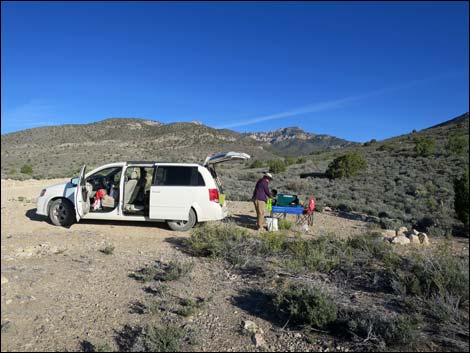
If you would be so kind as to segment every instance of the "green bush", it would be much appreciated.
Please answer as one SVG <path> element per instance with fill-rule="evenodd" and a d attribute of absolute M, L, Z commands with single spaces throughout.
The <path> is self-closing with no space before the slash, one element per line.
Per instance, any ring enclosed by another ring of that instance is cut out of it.
<path fill-rule="evenodd" d="M 460 134 L 453 134 L 448 137 L 447 146 L 446 146 L 449 152 L 459 155 L 465 153 L 468 147 L 469 141 L 468 143 L 468 138 L 466 135 Z"/>
<path fill-rule="evenodd" d="M 290 284 L 287 288 L 278 293 L 273 302 L 276 310 L 286 314 L 290 317 L 292 323 L 303 325 L 310 325 L 318 328 L 322 328 L 335 321 L 337 317 L 337 308 L 333 300 L 324 292 L 312 286 L 301 284 Z"/>
<path fill-rule="evenodd" d="M 284 162 L 280 160 L 270 160 L 269 162 L 268 160 L 269 172 L 272 173 L 281 173 L 286 171 L 286 166 Z"/>
<path fill-rule="evenodd" d="M 193 255 L 197 256 L 217 258 L 218 257 L 225 257 L 230 254 L 233 248 L 238 245 L 238 243 L 247 238 L 249 235 L 247 230 L 236 226 L 218 225 L 205 224 L 201 226 L 193 229 L 190 237 L 185 240 L 185 244 Z"/>
<path fill-rule="evenodd" d="M 250 168 L 260 168 L 264 167 L 264 163 L 260 160 L 254 160 L 249 167 Z"/>
<path fill-rule="evenodd" d="M 428 156 L 434 152 L 436 147 L 436 142 L 434 138 L 430 137 L 421 137 L 415 139 L 415 152 L 420 156 Z"/>
<path fill-rule="evenodd" d="M 182 328 L 174 326 L 150 326 L 150 325 L 142 330 L 141 334 L 138 339 L 139 342 L 142 347 L 144 352 L 177 352 L 181 350 L 182 341 L 186 334 L 186 331 Z"/>
<path fill-rule="evenodd" d="M 332 178 L 336 178 L 349 177 L 355 175 L 359 172 L 365 170 L 367 167 L 367 162 L 363 158 L 363 157 L 356 153 L 351 152 L 337 158 L 330 163 L 326 172 L 327 177 Z"/>
<path fill-rule="evenodd" d="M 454 208 L 458 218 L 464 225 L 468 231 L 469 223 L 469 169 L 468 166 L 465 172 L 460 178 L 454 180 L 454 191 L 455 195 L 454 202 Z"/>
<path fill-rule="evenodd" d="M 26 164 L 21 167 L 20 172 L 24 174 L 31 175 L 33 174 L 33 170 L 31 166 Z"/>

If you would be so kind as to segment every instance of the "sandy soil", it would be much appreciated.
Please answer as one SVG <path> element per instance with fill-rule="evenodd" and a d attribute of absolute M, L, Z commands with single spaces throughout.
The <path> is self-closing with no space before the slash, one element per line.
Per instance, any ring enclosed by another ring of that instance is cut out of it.
<path fill-rule="evenodd" d="M 35 214 L 35 199 L 42 188 L 62 180 L 37 180 L 23 181 L 1 180 L 1 187 L 1 318 L 2 326 L 1 351 L 41 351 L 80 350 L 82 342 L 107 343 L 116 348 L 114 339 L 125 325 L 141 325 L 146 321 L 170 323 L 184 320 L 171 312 L 150 317 L 131 309 L 133 303 L 146 302 L 149 298 L 144 285 L 129 277 L 131 272 L 155 261 L 167 262 L 174 259 L 194 262 L 195 266 L 189 277 L 173 285 L 172 291 L 177 298 L 192 297 L 212 298 L 198 315 L 186 323 L 199 334 L 195 350 L 256 350 L 250 338 L 239 333 L 243 320 L 252 320 L 262 327 L 270 349 L 318 349 L 326 346 L 335 348 L 335 342 L 318 341 L 310 343 L 290 332 L 273 328 L 270 322 L 244 304 L 246 282 L 237 280 L 237 274 L 230 273 L 215 262 L 191 258 L 178 249 L 178 240 L 190 234 L 171 231 L 162 223 L 83 221 L 67 229 L 53 226 L 46 219 Z M 339 217 L 333 214 L 320 213 L 315 216 L 314 225 L 309 232 L 310 236 L 332 233 L 347 235 L 359 234 L 367 228 L 364 222 Z M 229 202 L 233 221 L 250 228 L 254 223 L 254 209 L 249 202 Z M 110 243 L 116 248 L 111 256 L 99 251 Z"/>

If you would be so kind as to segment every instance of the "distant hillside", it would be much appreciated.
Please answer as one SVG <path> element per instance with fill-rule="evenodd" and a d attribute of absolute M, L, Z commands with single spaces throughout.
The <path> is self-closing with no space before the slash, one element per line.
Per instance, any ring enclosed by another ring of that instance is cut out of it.
<path fill-rule="evenodd" d="M 298 128 L 287 128 L 265 133 L 243 134 L 227 129 L 216 129 L 206 126 L 199 122 L 165 124 L 155 121 L 133 118 L 111 118 L 91 124 L 72 124 L 35 128 L 7 134 L 1 136 L 2 154 L 2 177 L 24 178 L 28 176 L 20 174 L 21 167 L 26 164 L 32 167 L 34 177 L 40 178 L 59 177 L 73 175 L 80 166 L 85 163 L 94 166 L 115 161 L 133 160 L 140 159 L 174 161 L 202 162 L 207 155 L 228 150 L 239 150 L 250 154 L 255 159 L 274 159 L 289 155 L 304 155 L 316 150 L 333 149 L 353 145 L 348 141 L 325 135 L 317 135 L 306 132 Z"/>
<path fill-rule="evenodd" d="M 148 120 L 129 118 L 113 118 L 94 123 L 40 127 L 2 135 L 1 142 L 2 177 L 27 177 L 20 173 L 20 168 L 26 164 L 32 166 L 34 178 L 66 177 L 74 175 L 81 165 L 86 163 L 91 167 L 115 161 L 138 160 L 152 160 L 202 162 L 207 155 L 229 150 L 238 150 L 248 153 L 258 159 L 272 159 L 280 158 L 257 141 L 231 130 L 217 130 L 197 122 L 164 124 Z"/>
<path fill-rule="evenodd" d="M 274 150 L 280 154 L 288 156 L 293 156 L 304 155 L 316 151 L 341 148 L 354 145 L 355 143 L 329 135 L 319 135 L 306 132 L 297 127 L 289 127 L 267 132 L 250 133 L 246 133 L 246 135 L 258 141 L 270 144 Z"/>
<path fill-rule="evenodd" d="M 272 186 L 280 192 L 299 194 L 304 202 L 310 197 L 316 198 L 319 209 L 327 205 L 339 210 L 360 212 L 375 220 L 384 227 L 391 228 L 403 225 L 418 227 L 434 235 L 443 235 L 457 232 L 461 224 L 455 219 L 453 179 L 462 175 L 469 162 L 469 116 L 468 113 L 434 127 L 388 139 L 381 141 L 372 140 L 368 143 L 332 150 L 315 152 L 305 158 L 307 162 L 289 166 L 285 172 L 275 174 Z M 368 163 L 367 170 L 351 178 L 329 180 L 324 174 L 329 164 L 335 158 L 351 151 L 359 153 Z M 236 175 L 231 171 L 223 174 L 221 178 L 232 199 L 249 199 L 254 184 L 261 172 L 268 167 L 243 170 Z M 427 139 L 434 142 L 434 149 L 427 155 L 419 155 L 415 149 L 416 140 Z M 460 148 L 449 148 L 449 143 L 456 145 Z"/>

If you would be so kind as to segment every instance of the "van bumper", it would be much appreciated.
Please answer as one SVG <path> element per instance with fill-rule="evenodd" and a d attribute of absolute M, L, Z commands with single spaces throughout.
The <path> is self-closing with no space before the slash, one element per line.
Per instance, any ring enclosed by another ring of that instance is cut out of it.
<path fill-rule="evenodd" d="M 226 206 L 222 206 L 218 203 L 214 202 L 210 204 L 209 208 L 205 210 L 204 215 L 198 216 L 198 221 L 204 222 L 205 221 L 212 221 L 221 220 L 227 217 L 228 215 L 228 210 Z"/>
<path fill-rule="evenodd" d="M 48 202 L 48 198 L 44 197 L 39 197 L 37 198 L 36 207 L 36 214 L 44 216 L 48 216 L 47 207 Z"/>

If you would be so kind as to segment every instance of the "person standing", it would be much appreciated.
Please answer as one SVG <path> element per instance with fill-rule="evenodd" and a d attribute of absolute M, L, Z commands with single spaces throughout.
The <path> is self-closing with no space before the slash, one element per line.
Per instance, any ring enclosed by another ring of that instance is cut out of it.
<path fill-rule="evenodd" d="M 264 212 L 266 208 L 266 203 L 268 198 L 272 197 L 272 196 L 269 190 L 269 182 L 273 180 L 273 176 L 269 173 L 265 173 L 263 177 L 257 181 L 254 191 L 252 199 L 253 200 L 257 216 L 257 229 L 261 231 L 264 227 Z"/>

